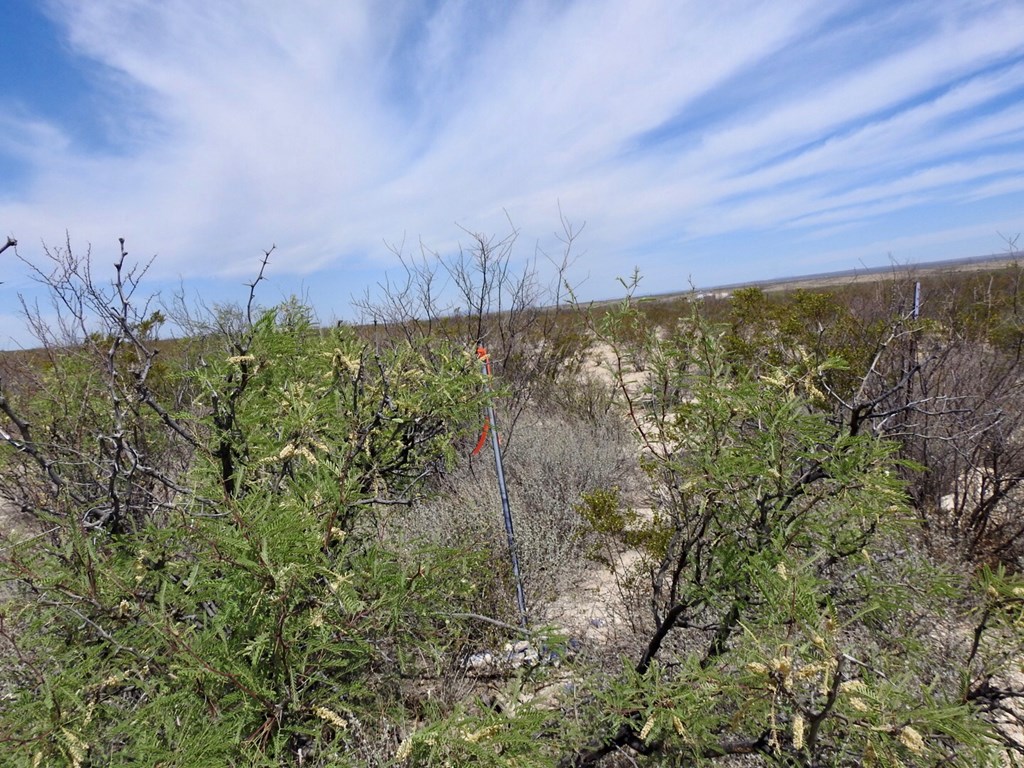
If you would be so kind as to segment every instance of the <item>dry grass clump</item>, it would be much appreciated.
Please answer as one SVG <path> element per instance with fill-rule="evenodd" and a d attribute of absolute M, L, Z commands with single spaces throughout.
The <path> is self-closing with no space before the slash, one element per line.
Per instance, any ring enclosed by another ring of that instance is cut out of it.
<path fill-rule="evenodd" d="M 545 619 L 545 608 L 560 595 L 578 585 L 593 568 L 594 533 L 579 512 L 582 495 L 617 487 L 626 495 L 637 485 L 639 471 L 632 442 L 618 417 L 612 414 L 596 421 L 563 413 L 536 411 L 523 415 L 516 426 L 514 442 L 505 456 L 505 471 L 519 557 L 532 620 Z M 514 600 L 506 599 L 512 590 L 510 561 L 493 458 L 488 448 L 448 477 L 443 492 L 414 506 L 401 522 L 403 536 L 424 539 L 445 546 L 455 546 L 488 552 L 494 565 L 495 583 L 489 586 L 501 603 L 492 607 L 496 615 L 506 614 Z"/>

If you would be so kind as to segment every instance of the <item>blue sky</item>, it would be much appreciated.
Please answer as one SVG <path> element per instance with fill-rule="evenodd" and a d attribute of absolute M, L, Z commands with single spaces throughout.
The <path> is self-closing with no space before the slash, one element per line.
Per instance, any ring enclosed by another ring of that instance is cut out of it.
<path fill-rule="evenodd" d="M 465 229 L 504 236 L 511 220 L 520 233 L 515 257 L 529 260 L 537 247 L 558 252 L 559 211 L 582 229 L 574 275 L 583 299 L 616 295 L 616 277 L 639 267 L 650 292 L 815 272 L 979 255 L 1004 250 L 1000 236 L 1024 231 L 1024 4 L 1019 0 L 862 1 L 532 0 L 505 3 L 482 0 L 289 0 L 162 0 L 0 0 L 5 22 L 0 91 L 0 236 L 16 236 L 21 258 L 44 265 L 43 244 L 90 247 L 99 265 L 112 262 L 121 236 L 139 259 L 155 256 L 148 285 L 168 296 L 180 283 L 209 303 L 242 300 L 263 249 L 277 245 L 262 298 L 269 305 L 293 293 L 306 293 L 323 320 L 353 317 L 349 301 L 398 264 L 385 242 L 449 252 L 466 243 Z M 26 267 L 8 251 L 0 256 L 0 347 L 27 342 L 16 296 L 35 291 Z"/>

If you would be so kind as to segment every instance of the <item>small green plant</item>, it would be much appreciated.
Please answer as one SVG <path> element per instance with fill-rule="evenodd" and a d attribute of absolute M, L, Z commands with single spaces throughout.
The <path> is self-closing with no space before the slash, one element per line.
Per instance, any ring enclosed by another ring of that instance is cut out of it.
<path fill-rule="evenodd" d="M 576 509 L 592 531 L 602 537 L 610 537 L 619 541 L 626 546 L 642 551 L 648 557 L 658 561 L 665 555 L 671 535 L 671 530 L 657 510 L 651 511 L 651 519 L 647 519 L 632 508 L 623 506 L 620 489 L 614 486 L 582 494 L 581 500 Z M 605 564 L 614 567 L 613 558 L 605 558 L 600 554 L 601 550 L 595 550 L 595 556 Z"/>

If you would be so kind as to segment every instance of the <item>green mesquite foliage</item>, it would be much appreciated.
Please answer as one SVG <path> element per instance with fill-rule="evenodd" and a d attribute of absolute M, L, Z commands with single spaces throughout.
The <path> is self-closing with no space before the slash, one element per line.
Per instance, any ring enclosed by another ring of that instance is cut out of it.
<path fill-rule="evenodd" d="M 397 744 L 405 717 L 401 680 L 435 673 L 445 662 L 446 637 L 459 637 L 459 620 L 446 618 L 470 594 L 475 563 L 473 553 L 391 552 L 374 536 L 373 510 L 408 499 L 452 458 L 453 441 L 478 423 L 483 388 L 471 352 L 439 344 L 417 348 L 405 342 L 378 347 L 341 328 L 324 333 L 293 313 L 285 324 L 271 311 L 255 322 L 246 354 L 212 358 L 181 374 L 193 378 L 194 401 L 178 422 L 199 444 L 173 498 L 126 534 L 78 525 L 79 515 L 47 519 L 52 531 L 11 544 L 3 557 L 3 577 L 15 586 L 1 606 L 3 654 L 15 661 L 3 670 L 0 743 L 6 765 L 286 765 L 316 748 L 321 765 L 354 761 L 388 732 Z"/>

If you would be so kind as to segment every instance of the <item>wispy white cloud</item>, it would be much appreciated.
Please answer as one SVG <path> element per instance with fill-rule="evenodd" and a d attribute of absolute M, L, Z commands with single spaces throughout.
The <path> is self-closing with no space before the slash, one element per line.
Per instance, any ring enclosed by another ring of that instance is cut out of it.
<path fill-rule="evenodd" d="M 883 219 L 894 244 L 922 238 L 920 215 L 901 224 L 903 213 L 933 206 L 937 222 L 963 202 L 973 203 L 971 232 L 1008 223 L 1002 208 L 987 214 L 981 202 L 1024 194 L 1024 6 L 1015 0 L 965 4 L 951 0 L 880 5 L 856 0 L 835 3 L 675 0 L 538 0 L 492 5 L 460 0 L 401 0 L 384 10 L 370 0 L 216 3 L 193 0 L 51 0 L 47 10 L 95 81 L 94 110 L 105 117 L 103 139 L 84 143 L 72 128 L 20 110 L 0 110 L 0 152 L 27 169 L 20 182 L 0 193 L 0 221 L 26 242 L 73 240 L 103 243 L 125 235 L 139 253 L 159 252 L 155 275 L 216 278 L 247 274 L 259 249 L 278 243 L 277 276 L 316 274 L 322 283 L 356 266 L 372 271 L 390 258 L 381 241 L 409 237 L 447 248 L 460 234 L 454 222 L 479 230 L 503 229 L 506 213 L 530 236 L 543 237 L 557 225 L 557 206 L 588 225 L 584 242 L 596 292 L 612 290 L 610 277 L 637 262 L 660 281 L 691 273 L 711 283 L 736 237 L 747 233 L 780 244 L 772 265 L 825 232 L 861 237 L 861 248 L 883 248 L 869 229 Z M 739 266 L 757 275 L 755 258 Z"/>

